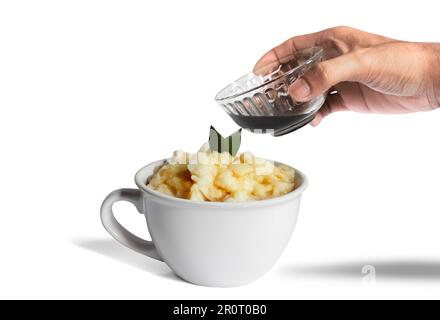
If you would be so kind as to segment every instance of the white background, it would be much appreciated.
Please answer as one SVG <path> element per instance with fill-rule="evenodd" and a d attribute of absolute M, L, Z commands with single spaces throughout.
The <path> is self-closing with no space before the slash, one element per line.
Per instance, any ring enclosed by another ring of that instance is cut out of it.
<path fill-rule="evenodd" d="M 252 68 L 255 61 L 267 50 L 291 36 L 338 25 L 347 25 L 396 38 L 415 41 L 440 41 L 440 25 L 435 1 L 308 1 L 27 1 L 0 1 L 0 196 L 0 298 L 138 298 L 143 299 L 182 298 L 231 299 L 356 298 L 440 298 L 440 167 L 440 111 L 408 115 L 390 116 L 339 113 L 326 118 L 318 128 L 307 127 L 295 133 L 279 138 L 244 133 L 242 149 L 291 164 L 307 174 L 311 183 L 303 198 L 299 221 L 289 246 L 273 270 L 264 278 L 244 287 L 229 289 L 203 288 L 178 280 L 165 265 L 134 253 L 115 242 L 100 225 L 99 212 L 100 203 L 112 189 L 134 186 L 133 175 L 141 166 L 170 155 L 175 148 L 195 151 L 207 138 L 211 123 L 227 135 L 238 128 L 212 100 L 217 91 Z M 144 219 L 128 203 L 114 205 L 121 222 L 138 234 L 148 237 Z M 374 265 L 377 275 L 376 284 L 364 284 L 361 270 L 364 265 Z"/>

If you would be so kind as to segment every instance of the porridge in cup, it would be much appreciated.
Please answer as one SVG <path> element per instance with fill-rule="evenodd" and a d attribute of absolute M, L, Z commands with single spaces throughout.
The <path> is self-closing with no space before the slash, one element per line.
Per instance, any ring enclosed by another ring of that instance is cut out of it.
<path fill-rule="evenodd" d="M 181 151 L 175 151 L 173 157 L 157 170 L 148 182 L 147 187 L 165 194 L 175 197 L 192 200 L 220 202 L 236 202 L 262 200 L 285 195 L 295 189 L 295 170 L 285 165 L 276 165 L 271 161 L 255 157 L 251 152 L 245 152 L 232 157 L 228 152 L 220 153 L 210 150 L 208 144 L 204 144 L 198 153 L 192 154 Z"/>

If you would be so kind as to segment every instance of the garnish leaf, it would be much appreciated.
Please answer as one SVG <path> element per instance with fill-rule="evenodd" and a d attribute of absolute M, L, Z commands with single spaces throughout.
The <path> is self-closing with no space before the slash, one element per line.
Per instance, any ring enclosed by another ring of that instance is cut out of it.
<path fill-rule="evenodd" d="M 210 128 L 209 140 L 209 144 L 211 151 L 216 151 L 220 153 L 227 152 L 233 156 L 235 156 L 240 148 L 241 140 L 241 133 L 242 129 L 240 129 L 231 135 L 225 138 L 212 126 Z"/>

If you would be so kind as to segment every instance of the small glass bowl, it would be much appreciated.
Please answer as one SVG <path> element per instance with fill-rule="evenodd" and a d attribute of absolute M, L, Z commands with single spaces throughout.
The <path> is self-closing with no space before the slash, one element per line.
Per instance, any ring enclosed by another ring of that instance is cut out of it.
<path fill-rule="evenodd" d="M 215 98 L 217 102 L 239 126 L 255 133 L 271 133 L 275 136 L 280 136 L 291 132 L 300 128 L 313 120 L 317 112 L 325 101 L 326 94 L 321 95 L 308 102 L 297 102 L 293 100 L 288 91 L 289 86 L 324 59 L 324 50 L 319 47 L 313 47 L 308 49 L 300 50 L 261 67 L 257 70 L 242 77 L 229 85 L 218 93 Z"/>

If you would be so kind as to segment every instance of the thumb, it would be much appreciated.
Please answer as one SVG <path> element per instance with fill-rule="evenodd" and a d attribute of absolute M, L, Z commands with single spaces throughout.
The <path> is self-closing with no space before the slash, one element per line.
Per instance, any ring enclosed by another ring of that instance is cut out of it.
<path fill-rule="evenodd" d="M 359 81 L 366 80 L 369 72 L 368 67 L 363 60 L 365 60 L 360 52 L 352 52 L 332 59 L 321 62 L 297 80 L 290 86 L 289 91 L 293 98 L 298 101 L 308 101 L 320 95 L 339 83 L 345 81 Z"/>

